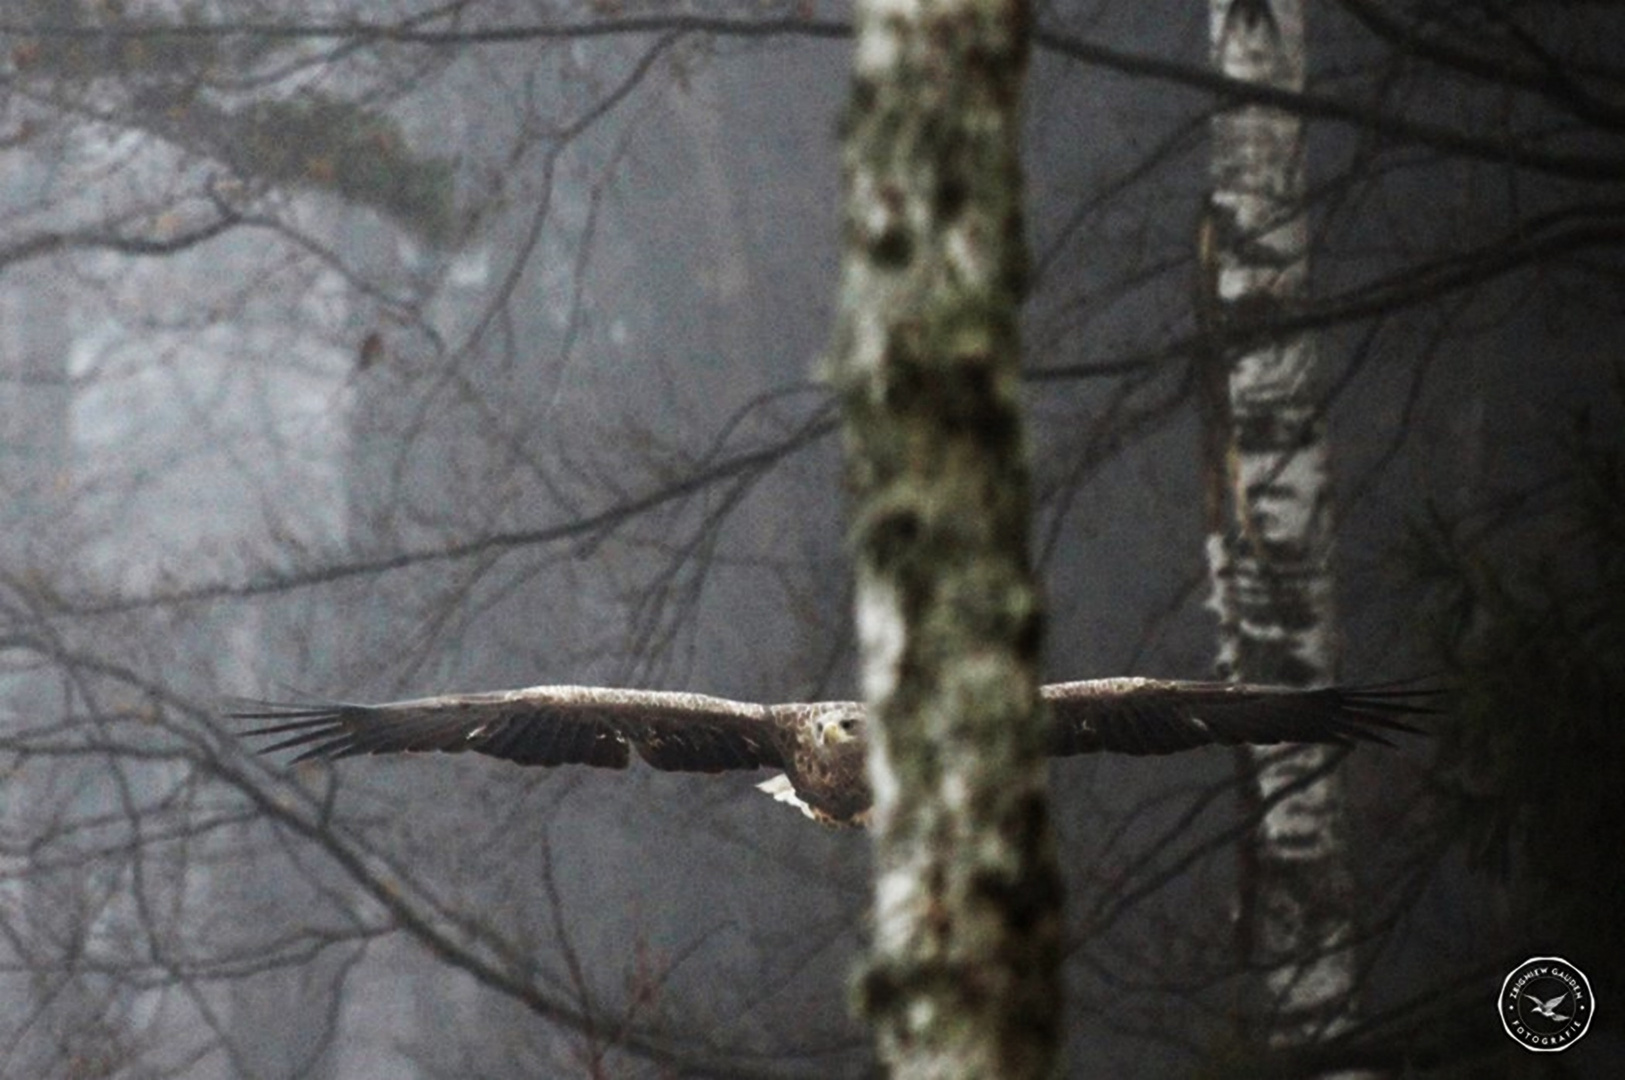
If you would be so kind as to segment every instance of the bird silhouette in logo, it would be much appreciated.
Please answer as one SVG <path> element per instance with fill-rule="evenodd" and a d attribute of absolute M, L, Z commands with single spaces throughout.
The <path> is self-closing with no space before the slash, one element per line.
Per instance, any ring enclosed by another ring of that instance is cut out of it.
<path fill-rule="evenodd" d="M 1567 990 L 1564 993 L 1556 997 L 1543 1001 L 1527 993 L 1523 995 L 1535 1003 L 1534 1011 L 1545 1018 L 1558 1022 L 1566 1021 L 1569 1017 L 1565 1015 L 1561 1015 L 1556 1012 L 1556 1007 L 1562 1003 L 1568 995 Z"/>

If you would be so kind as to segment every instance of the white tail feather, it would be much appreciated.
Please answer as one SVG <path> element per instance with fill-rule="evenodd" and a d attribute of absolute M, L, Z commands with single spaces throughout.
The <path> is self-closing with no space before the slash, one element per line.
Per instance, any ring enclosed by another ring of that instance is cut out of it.
<path fill-rule="evenodd" d="M 774 800 L 794 806 L 809 818 L 817 820 L 811 809 L 797 794 L 787 775 L 781 773 L 757 784 L 758 789 L 771 796 Z"/>

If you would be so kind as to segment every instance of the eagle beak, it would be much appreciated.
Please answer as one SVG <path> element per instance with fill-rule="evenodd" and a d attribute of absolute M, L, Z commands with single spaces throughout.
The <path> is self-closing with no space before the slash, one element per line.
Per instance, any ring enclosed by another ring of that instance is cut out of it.
<path fill-rule="evenodd" d="M 857 723 L 849 718 L 835 720 L 829 720 L 820 725 L 819 734 L 821 743 L 830 746 L 852 741 L 856 736 Z"/>

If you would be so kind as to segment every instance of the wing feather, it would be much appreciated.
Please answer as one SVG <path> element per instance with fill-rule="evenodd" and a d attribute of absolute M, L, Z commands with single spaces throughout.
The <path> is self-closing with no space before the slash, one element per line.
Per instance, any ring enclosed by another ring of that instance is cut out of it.
<path fill-rule="evenodd" d="M 1051 710 L 1054 726 L 1052 754 L 1065 756 L 1102 751 L 1142 755 L 1160 755 L 1212 744 L 1272 744 L 1293 742 L 1347 744 L 1364 741 L 1388 744 L 1384 732 L 1413 732 L 1418 730 L 1400 718 L 1437 712 L 1425 702 L 1438 691 L 1389 687 L 1304 689 L 1217 682 L 1193 682 L 1122 678 L 1056 684 L 1044 687 L 1042 693 Z"/>
<path fill-rule="evenodd" d="M 581 764 L 624 769 L 634 751 L 655 769 L 704 772 L 784 766 L 777 734 L 763 706 L 695 694 L 552 685 L 504 692 L 441 696 L 377 705 L 280 705 L 248 703 L 230 714 L 239 719 L 269 722 L 245 734 L 276 738 L 264 751 L 299 750 L 295 761 L 403 752 L 474 752 L 527 765 Z"/>

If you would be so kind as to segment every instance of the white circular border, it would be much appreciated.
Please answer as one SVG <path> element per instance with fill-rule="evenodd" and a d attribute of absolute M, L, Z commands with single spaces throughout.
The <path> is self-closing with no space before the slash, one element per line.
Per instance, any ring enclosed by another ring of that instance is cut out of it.
<path fill-rule="evenodd" d="M 1587 1032 L 1596 1010 L 1596 999 L 1588 978 L 1578 967 L 1562 957 L 1548 956 L 1537 956 L 1529 958 L 1512 969 L 1503 981 L 1496 1005 L 1498 1015 L 1509 1038 L 1529 1052 L 1541 1053 L 1563 1051 L 1577 1043 Z M 1514 1033 L 1507 1019 L 1507 1010 L 1504 1006 L 1508 988 L 1514 977 L 1531 965 L 1546 962 L 1562 966 L 1575 975 L 1584 987 L 1589 1000 L 1585 1021 L 1579 1033 L 1560 1046 L 1542 1047 L 1530 1045 Z"/>

